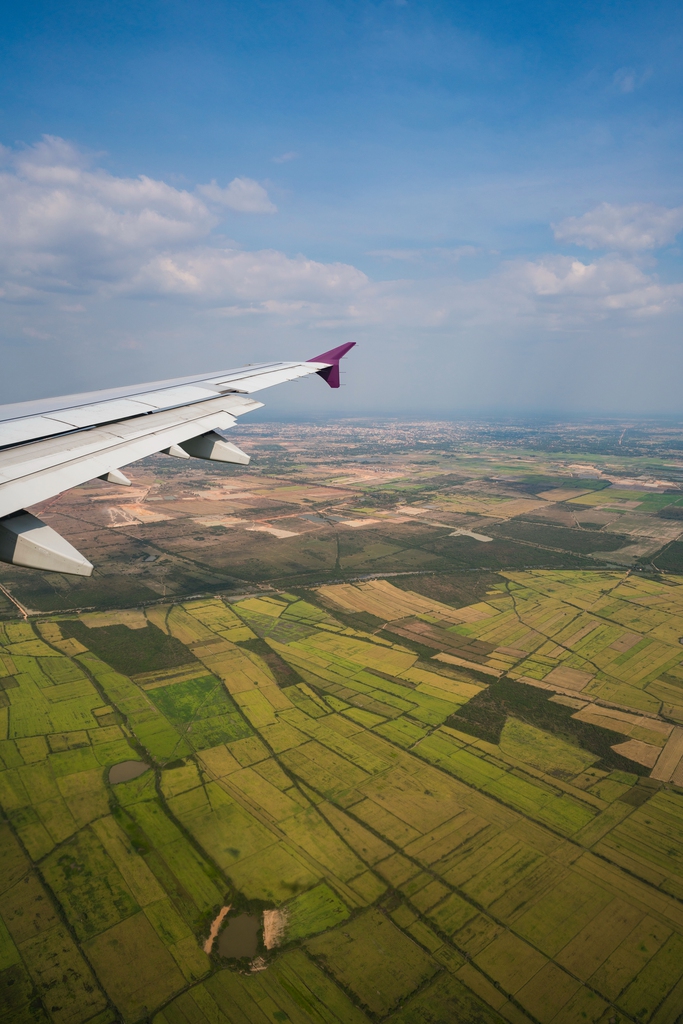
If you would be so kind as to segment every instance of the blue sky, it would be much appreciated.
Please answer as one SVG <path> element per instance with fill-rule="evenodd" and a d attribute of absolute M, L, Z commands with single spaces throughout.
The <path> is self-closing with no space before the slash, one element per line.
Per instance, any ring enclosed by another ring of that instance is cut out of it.
<path fill-rule="evenodd" d="M 7 8 L 0 50 L 0 196 L 1 402 L 224 367 L 261 359 L 307 357 L 350 339 L 360 343 L 347 362 L 346 387 L 334 395 L 310 382 L 275 391 L 266 399 L 273 413 L 436 415 L 524 412 L 621 415 L 681 412 L 683 274 L 678 234 L 683 228 L 681 105 L 681 7 L 673 3 L 541 3 L 318 2 L 32 4 Z"/>

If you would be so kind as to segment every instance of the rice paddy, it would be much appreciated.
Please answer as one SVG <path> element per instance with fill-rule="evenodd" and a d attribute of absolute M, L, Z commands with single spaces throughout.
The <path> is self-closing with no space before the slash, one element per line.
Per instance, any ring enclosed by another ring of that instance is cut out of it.
<path fill-rule="evenodd" d="M 229 606 L 218 599 L 168 606 L 157 614 L 48 619 L 0 626 L 0 805 L 0 986 L 17 1021 L 138 1022 L 379 1021 L 410 1024 L 439 1020 L 562 1022 L 617 1019 L 673 1023 L 683 1010 L 683 782 L 678 724 L 683 716 L 683 592 L 679 586 L 611 572 L 506 572 L 484 600 L 458 609 L 381 581 L 247 599 Z M 239 975 L 202 949 L 214 917 L 228 903 L 245 915 L 278 910 L 284 922 L 279 947 L 258 949 L 250 973 Z M 152 647 L 138 661 L 126 633 L 143 636 L 156 629 Z M 136 777 L 125 772 L 127 762 L 151 766 Z M 374 618 L 348 626 L 347 614 Z"/>

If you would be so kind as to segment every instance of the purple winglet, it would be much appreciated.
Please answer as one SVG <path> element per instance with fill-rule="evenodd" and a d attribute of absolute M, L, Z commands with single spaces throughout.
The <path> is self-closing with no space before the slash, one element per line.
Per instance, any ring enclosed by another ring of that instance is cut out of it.
<path fill-rule="evenodd" d="M 357 343 L 351 342 L 339 346 L 322 354 L 307 360 L 307 362 L 318 363 L 326 363 L 331 364 L 324 368 L 316 371 L 328 384 L 331 388 L 340 388 L 339 360 Z"/>

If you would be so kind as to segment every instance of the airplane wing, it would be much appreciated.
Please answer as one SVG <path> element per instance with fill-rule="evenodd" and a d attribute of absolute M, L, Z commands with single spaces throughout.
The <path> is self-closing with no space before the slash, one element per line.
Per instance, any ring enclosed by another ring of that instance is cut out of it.
<path fill-rule="evenodd" d="M 334 389 L 340 386 L 339 361 L 355 343 L 348 343 L 306 361 L 253 364 L 228 371 L 64 397 L 0 406 L 0 561 L 45 570 L 89 576 L 94 567 L 61 536 L 24 508 L 98 477 L 120 484 L 130 484 L 119 468 L 161 451 L 182 458 L 196 457 L 247 465 L 250 458 L 215 432 L 233 427 L 237 417 L 263 405 L 249 396 L 257 391 L 316 372 Z"/>

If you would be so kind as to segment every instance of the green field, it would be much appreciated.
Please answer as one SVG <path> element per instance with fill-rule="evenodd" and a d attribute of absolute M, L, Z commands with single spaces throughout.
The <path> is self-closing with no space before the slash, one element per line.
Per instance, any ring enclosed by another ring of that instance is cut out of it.
<path fill-rule="evenodd" d="M 344 904 L 328 886 L 321 885 L 295 898 L 286 908 L 288 918 L 285 933 L 287 942 L 319 933 L 335 926 L 348 917 L 348 909 Z"/>
<path fill-rule="evenodd" d="M 546 523 L 534 521 L 512 520 L 497 528 L 496 533 L 512 540 L 524 540 L 540 546 L 581 554 L 586 554 L 602 551 L 614 551 L 630 543 L 630 538 L 626 535 L 615 533 L 592 532 L 567 528 L 559 526 L 551 526 Z"/>
<path fill-rule="evenodd" d="M 176 640 L 151 623 L 141 629 L 131 629 L 121 624 L 88 628 L 79 620 L 61 620 L 60 629 L 64 637 L 73 637 L 119 672 L 126 674 L 138 674 L 161 669 L 169 669 L 190 663 L 194 660 L 190 651 Z"/>
<path fill-rule="evenodd" d="M 437 963 L 381 913 L 370 910 L 339 930 L 309 941 L 306 946 L 315 959 L 321 963 L 340 981 L 355 994 L 362 1004 L 374 1013 L 385 1014 L 415 989 L 419 987 L 439 969 Z"/>
<path fill-rule="evenodd" d="M 683 682 L 683 598 L 677 585 L 617 573 L 544 571 L 504 573 L 475 604 L 451 606 L 435 597 L 377 581 L 226 603 L 216 599 L 165 607 L 154 626 L 94 625 L 63 619 L 4 624 L 0 629 L 0 801 L 4 817 L 0 847 L 0 982 L 16 1021 L 92 1024 L 277 1021 L 429 1023 L 437 1020 L 561 1022 L 621 1018 L 674 1024 L 683 989 L 683 788 L 612 748 L 634 740 L 659 754 L 668 747 Z M 283 934 L 253 975 L 238 975 L 202 950 L 213 918 L 228 904 L 237 912 L 282 911 Z M 402 642 L 403 622 L 465 662 L 433 660 L 439 649 Z M 109 767 L 133 759 L 151 766 L 133 781 L 109 784 Z M 134 654 L 145 635 L 155 636 L 146 661 Z"/>

